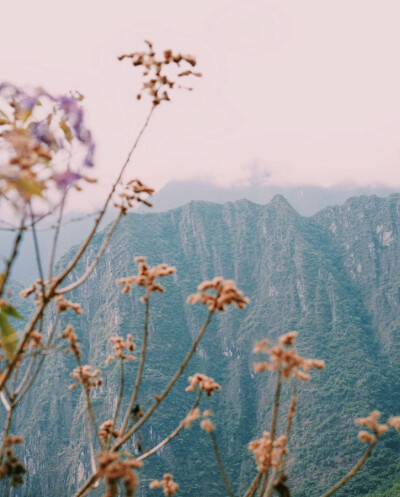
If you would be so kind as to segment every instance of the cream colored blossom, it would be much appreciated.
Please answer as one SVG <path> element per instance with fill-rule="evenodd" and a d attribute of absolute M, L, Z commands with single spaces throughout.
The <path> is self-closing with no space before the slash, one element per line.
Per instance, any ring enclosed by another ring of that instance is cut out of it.
<path fill-rule="evenodd" d="M 198 292 L 189 296 L 186 301 L 191 304 L 201 303 L 204 305 L 208 306 L 210 312 L 220 311 L 224 311 L 228 305 L 234 304 L 241 309 L 245 307 L 249 303 L 249 299 L 247 297 L 243 297 L 243 293 L 237 289 L 233 280 L 225 280 L 221 277 L 216 277 L 210 281 L 205 281 L 198 286 Z M 211 290 L 212 293 L 208 292 Z"/>
<path fill-rule="evenodd" d="M 221 390 L 221 386 L 213 380 L 213 378 L 208 377 L 203 374 L 197 373 L 193 376 L 189 377 L 189 385 L 186 389 L 186 391 L 196 391 L 198 387 L 206 392 L 206 396 L 212 396 L 215 390 Z"/>
<path fill-rule="evenodd" d="M 288 379 L 293 375 L 303 381 L 308 381 L 310 378 L 309 371 L 313 368 L 320 369 L 324 368 L 325 364 L 323 360 L 301 358 L 293 347 L 297 336 L 297 332 L 293 331 L 281 336 L 277 345 L 272 344 L 269 340 L 263 339 L 254 346 L 253 352 L 259 354 L 264 354 L 269 355 L 269 361 L 257 362 L 253 364 L 255 372 L 259 373 L 265 371 L 278 371 L 284 378 Z"/>
<path fill-rule="evenodd" d="M 175 481 L 174 483 L 173 476 L 170 474 L 164 474 L 163 479 L 164 480 L 154 480 L 150 483 L 149 488 L 152 489 L 159 488 L 163 488 L 164 495 L 167 497 L 173 496 L 176 492 L 178 490 L 179 486 Z"/>

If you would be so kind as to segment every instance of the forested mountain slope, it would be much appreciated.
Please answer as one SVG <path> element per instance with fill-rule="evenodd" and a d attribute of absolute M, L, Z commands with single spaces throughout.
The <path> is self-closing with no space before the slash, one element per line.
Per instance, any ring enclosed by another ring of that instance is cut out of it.
<path fill-rule="evenodd" d="M 354 418 L 368 414 L 375 407 L 385 415 L 400 414 L 400 194 L 383 199 L 374 196 L 349 199 L 343 206 L 328 208 L 309 218 L 300 216 L 281 195 L 263 207 L 245 200 L 221 205 L 198 201 L 165 213 L 127 215 L 93 275 L 70 298 L 82 304 L 83 316 L 63 315 L 63 323 L 71 322 L 76 328 L 86 354 L 82 361 L 100 367 L 106 384 L 94 394 L 94 406 L 100 422 L 110 417 L 118 392 L 118 372 L 115 365 L 103 366 L 109 352 L 108 337 L 132 332 L 139 351 L 144 310 L 137 290 L 125 296 L 115 279 L 135 273 L 134 255 L 146 255 L 151 265 L 165 262 L 178 268 L 175 276 L 164 282 L 166 293 L 152 297 L 150 316 L 150 350 L 140 402 L 145 408 L 176 370 L 206 316 L 206 310 L 185 304 L 187 296 L 195 291 L 198 283 L 217 275 L 234 280 L 251 300 L 245 311 L 233 310 L 216 316 L 185 376 L 140 435 L 143 448 L 150 448 L 173 429 L 193 402 L 193 394 L 184 391 L 188 376 L 197 371 L 213 377 L 224 388 L 203 406 L 212 406 L 223 458 L 238 496 L 255 476 L 255 463 L 246 446 L 251 439 L 259 438 L 270 421 L 274 383 L 267 374 L 255 375 L 252 368 L 254 342 L 264 337 L 274 338 L 293 329 L 299 330 L 298 347 L 302 356 L 326 360 L 326 369 L 312 374 L 311 382 L 301 385 L 293 431 L 288 482 L 294 497 L 316 497 L 347 472 L 366 447 L 358 439 Z M 83 397 L 78 389 L 69 392 L 70 372 L 75 366 L 72 357 L 58 354 L 50 356 L 35 386 L 18 412 L 19 433 L 23 432 L 28 450 L 25 461 L 30 471 L 27 485 L 15 495 L 28 496 L 51 495 L 70 496 L 90 472 Z M 225 495 L 207 434 L 196 426 L 172 442 L 159 455 L 149 459 L 140 476 L 142 483 L 138 495 L 149 495 L 148 481 L 170 471 L 180 485 L 179 495 L 206 497 Z M 360 474 L 336 496 L 382 495 L 400 480 L 400 435 L 388 432 Z M 99 234 L 76 270 L 75 277 L 83 273 L 104 238 Z M 137 362 L 129 368 L 127 385 L 133 384 Z M 282 410 L 289 399 L 285 393 Z M 136 451 L 133 440 L 128 449 Z M 59 263 L 65 265 L 69 253 Z"/>

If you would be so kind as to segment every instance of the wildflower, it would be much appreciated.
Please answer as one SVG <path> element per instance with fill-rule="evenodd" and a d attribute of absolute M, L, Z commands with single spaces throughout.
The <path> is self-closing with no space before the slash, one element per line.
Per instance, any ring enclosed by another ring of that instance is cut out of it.
<path fill-rule="evenodd" d="M 201 412 L 199 408 L 194 408 L 189 412 L 183 421 L 183 425 L 186 429 L 190 428 L 193 422 L 200 418 L 201 414 Z"/>
<path fill-rule="evenodd" d="M 141 468 L 142 464 L 134 458 L 125 460 L 119 459 L 119 453 L 104 451 L 98 456 L 99 470 L 99 476 L 104 477 L 107 488 L 107 491 L 104 497 L 117 497 L 120 493 L 118 482 L 122 479 L 126 497 L 133 497 L 136 488 L 138 483 L 138 479 L 133 469 Z"/>
<path fill-rule="evenodd" d="M 0 127 L 0 142 L 6 155 L 5 164 L 0 167 L 0 195 L 7 194 L 7 199 L 17 208 L 21 208 L 34 196 L 54 198 L 54 188 L 63 194 L 70 185 L 76 185 L 81 176 L 81 167 L 93 167 L 94 144 L 90 131 L 85 127 L 83 110 L 79 103 L 81 96 L 54 96 L 41 89 L 37 89 L 29 93 L 9 83 L 0 83 L 0 102 L 5 110 L 1 112 Z M 73 167 L 68 161 L 53 160 L 66 152 L 70 153 L 75 143 L 83 150 L 84 160 L 79 164 L 75 159 Z M 50 107 L 50 113 L 45 114 Z"/>
<path fill-rule="evenodd" d="M 254 346 L 253 353 L 260 353 L 270 355 L 270 362 L 258 362 L 253 364 L 255 372 L 259 373 L 265 371 L 278 371 L 284 378 L 289 379 L 293 375 L 303 381 L 308 381 L 310 378 L 309 371 L 313 368 L 320 369 L 324 368 L 325 364 L 323 360 L 311 359 L 307 359 L 299 356 L 294 348 L 287 348 L 295 345 L 295 339 L 297 336 L 297 332 L 293 331 L 279 337 L 279 345 L 272 345 L 267 339 L 263 339 Z"/>
<path fill-rule="evenodd" d="M 375 433 L 372 434 L 362 429 L 358 434 L 358 438 L 362 441 L 368 443 L 375 443 L 378 437 L 385 433 L 389 428 L 389 424 L 379 424 L 378 420 L 381 414 L 378 410 L 374 410 L 368 417 L 360 418 L 356 418 L 355 423 L 359 426 L 365 426 Z"/>
<path fill-rule="evenodd" d="M 388 421 L 388 424 L 393 427 L 397 430 L 400 431 L 400 416 L 391 416 Z"/>
<path fill-rule="evenodd" d="M 195 58 L 191 55 L 176 54 L 169 50 L 163 51 L 163 56 L 157 57 L 153 49 L 153 45 L 150 41 L 144 40 L 148 47 L 147 51 L 141 51 L 120 55 L 117 60 L 131 59 L 134 67 L 143 67 L 144 71 L 143 75 L 149 77 L 144 83 L 141 92 L 137 95 L 137 99 L 141 99 L 143 93 L 146 92 L 150 95 L 154 107 L 158 105 L 163 101 L 170 101 L 169 92 L 174 88 L 185 88 L 177 84 L 170 76 L 171 70 L 167 71 L 169 75 L 163 74 L 163 69 L 167 66 L 175 65 L 180 69 L 180 64 L 185 63 L 192 67 L 196 66 L 197 62 Z M 201 73 L 189 70 L 179 72 L 176 76 L 178 78 L 189 76 L 202 77 Z M 191 90 L 191 88 L 184 89 Z"/>
<path fill-rule="evenodd" d="M 227 305 L 235 304 L 239 308 L 244 308 L 249 302 L 249 298 L 243 297 L 243 293 L 237 289 L 233 280 L 225 280 L 221 277 L 216 277 L 210 281 L 205 281 L 198 286 L 198 292 L 189 296 L 186 301 L 191 304 L 201 303 L 208 306 L 211 313 L 218 311 L 224 311 Z M 207 293 L 208 289 L 216 292 L 214 293 Z"/>
<path fill-rule="evenodd" d="M 211 378 L 197 372 L 194 376 L 189 377 L 189 381 L 190 385 L 185 390 L 191 392 L 197 390 L 198 385 L 200 389 L 205 391 L 207 396 L 212 396 L 215 390 L 221 390 L 221 386 L 217 383 Z"/>
<path fill-rule="evenodd" d="M 80 304 L 78 303 L 72 303 L 71 301 L 67 300 L 61 295 L 56 295 L 55 299 L 57 303 L 57 312 L 61 312 L 65 311 L 70 308 L 71 309 L 77 314 L 82 314 L 82 310 Z"/>
<path fill-rule="evenodd" d="M 100 441 L 105 442 L 103 443 L 107 442 L 108 437 L 111 436 L 115 437 L 119 436 L 119 430 L 114 430 L 114 421 L 110 419 L 102 423 L 99 428 L 99 437 Z"/>
<path fill-rule="evenodd" d="M 115 355 L 109 355 L 106 360 L 106 364 L 110 363 L 117 357 L 123 360 L 127 360 L 132 361 L 138 359 L 133 355 L 129 354 L 125 354 L 125 348 L 128 352 L 135 350 L 135 346 L 132 335 L 128 333 L 126 340 L 119 336 L 111 337 L 109 340 L 113 345 Z"/>
<path fill-rule="evenodd" d="M 200 425 L 202 429 L 203 429 L 207 432 L 210 433 L 214 431 L 214 426 L 210 419 L 207 418 L 202 420 Z"/>
<path fill-rule="evenodd" d="M 69 324 L 60 336 L 60 338 L 69 340 L 69 347 L 66 351 L 66 353 L 73 353 L 77 360 L 80 361 L 81 359 L 80 344 L 78 343 L 78 339 L 76 334 L 75 334 L 73 326 Z"/>
<path fill-rule="evenodd" d="M 257 467 L 260 472 L 267 472 L 271 466 L 277 469 L 283 454 L 287 453 L 288 451 L 286 446 L 287 440 L 286 436 L 282 436 L 273 441 L 269 432 L 264 431 L 261 438 L 250 442 L 248 446 L 249 450 L 253 452 Z"/>
<path fill-rule="evenodd" d="M 150 483 L 149 488 L 152 489 L 159 488 L 163 488 L 164 495 L 167 497 L 173 496 L 176 492 L 178 490 L 179 486 L 175 481 L 174 483 L 173 476 L 170 474 L 164 474 L 163 476 L 163 480 L 154 480 Z"/>
<path fill-rule="evenodd" d="M 145 302 L 149 299 L 149 294 L 155 292 L 164 292 L 164 288 L 156 282 L 157 278 L 174 274 L 177 268 L 169 266 L 166 264 L 161 264 L 157 266 L 151 267 L 147 265 L 145 257 L 136 257 L 134 261 L 139 263 L 139 270 L 137 275 L 135 275 L 123 278 L 117 280 L 117 284 L 121 284 L 125 285 L 122 291 L 123 293 L 127 293 L 131 290 L 133 283 L 146 288 L 148 294 L 141 298 L 141 301 Z"/>
<path fill-rule="evenodd" d="M 95 387 L 102 386 L 103 382 L 102 378 L 98 376 L 101 374 L 99 369 L 92 370 L 92 367 L 89 365 L 80 366 L 76 367 L 71 374 L 72 377 L 86 389 L 91 389 L 89 388 Z"/>
<path fill-rule="evenodd" d="M 128 209 L 134 207 L 134 202 L 141 203 L 149 207 L 152 207 L 152 204 L 142 195 L 144 194 L 150 196 L 156 191 L 143 183 L 138 179 L 133 179 L 126 184 L 118 195 L 119 199 L 115 202 L 114 201 L 114 206 L 120 209 L 123 215 L 127 214 Z"/>
<path fill-rule="evenodd" d="M 32 344 L 31 344 L 33 348 L 36 348 L 40 346 L 43 346 L 43 334 L 40 333 L 33 330 L 29 335 L 30 341 L 31 339 Z"/>

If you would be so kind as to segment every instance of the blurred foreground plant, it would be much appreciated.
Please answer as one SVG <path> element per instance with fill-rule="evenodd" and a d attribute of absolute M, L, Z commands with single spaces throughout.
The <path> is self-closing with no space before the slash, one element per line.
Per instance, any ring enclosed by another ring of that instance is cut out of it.
<path fill-rule="evenodd" d="M 181 78 L 202 75 L 192 70 L 196 65 L 196 58 L 166 50 L 158 57 L 150 42 L 146 42 L 148 50 L 121 55 L 118 60 L 131 60 L 133 66 L 143 68 L 144 83 L 138 99 L 147 93 L 152 101 L 149 113 L 122 166 L 87 237 L 61 272 L 54 274 L 54 259 L 66 201 L 71 189 L 81 190 L 83 182 L 96 182 L 85 170 L 94 166 L 94 144 L 91 133 L 85 128 L 81 94 L 54 96 L 41 89 L 27 92 L 9 83 L 0 84 L 0 205 L 11 207 L 19 225 L 7 228 L 15 231 L 13 246 L 0 277 L 0 325 L 2 353 L 0 357 L 0 399 L 5 411 L 5 421 L 0 449 L 0 479 L 7 481 L 7 487 L 21 485 L 27 471 L 15 453 L 14 446 L 23 443 L 23 438 L 10 434 L 14 412 L 34 383 L 48 353 L 54 349 L 54 341 L 59 329 L 59 313 L 67 312 L 83 313 L 80 304 L 64 297 L 84 282 L 94 270 L 112 237 L 116 227 L 123 216 L 139 202 L 151 208 L 149 197 L 155 191 L 138 179 L 124 180 L 124 174 L 155 109 L 164 102 L 170 102 L 173 89 L 183 88 L 178 82 Z M 61 350 L 74 356 L 77 364 L 71 375 L 74 380 L 69 389 L 82 388 L 86 403 L 88 442 L 92 475 L 76 492 L 75 497 L 85 496 L 103 480 L 106 486 L 106 497 L 120 496 L 121 485 L 126 496 L 133 496 L 138 483 L 137 473 L 145 461 L 160 450 L 181 432 L 200 419 L 200 427 L 209 434 L 227 494 L 231 497 L 237 495 L 226 473 L 209 408 L 202 411 L 199 406 L 203 398 L 212 396 L 221 386 L 202 372 L 191 376 L 186 390 L 197 394 L 192 406 L 185 416 L 161 442 L 136 458 L 122 448 L 152 416 L 183 374 L 215 314 L 224 311 L 232 304 L 242 310 L 249 301 L 232 281 L 217 277 L 198 286 L 198 292 L 188 297 L 188 304 L 203 304 L 208 310 L 204 323 L 175 373 L 146 410 L 142 411 L 138 402 L 146 363 L 149 335 L 149 320 L 152 294 L 165 292 L 160 279 L 174 274 L 176 269 L 164 263 L 151 268 L 144 257 L 138 257 L 138 274 L 118 279 L 117 284 L 123 285 L 122 293 L 129 293 L 134 285 L 142 287 L 145 318 L 140 358 L 132 354 L 136 349 L 132 334 L 110 337 L 111 351 L 105 364 L 114 363 L 119 369 L 119 391 L 112 418 L 100 421 L 92 404 L 92 390 L 102 388 L 103 382 L 100 370 L 82 362 L 82 346 L 72 325 L 68 324 L 59 335 L 62 343 Z M 267 355 L 269 360 L 255 363 L 254 368 L 257 373 L 269 372 L 277 376 L 271 426 L 260 438 L 249 442 L 248 449 L 253 453 L 257 473 L 243 497 L 269 497 L 275 492 L 282 497 L 291 496 L 287 474 L 287 459 L 292 422 L 296 411 L 297 381 L 309 381 L 311 369 L 323 369 L 324 361 L 300 357 L 295 347 L 297 333 L 292 331 L 280 337 L 276 345 L 265 339 L 255 345 L 254 353 Z M 23 298 L 34 296 L 36 308 L 24 330 L 14 330 L 8 318 L 22 319 L 20 312 L 8 302 L 7 288 L 22 239 L 28 230 L 32 232 L 35 249 L 35 258 L 40 278 L 20 294 Z M 356 423 L 369 429 L 360 431 L 358 439 L 367 444 L 367 450 L 356 465 L 322 497 L 330 496 L 359 470 L 370 455 L 378 440 L 390 427 L 400 429 L 400 417 L 391 417 L 386 423 L 378 424 L 380 413 L 374 410 L 369 417 L 357 419 Z M 83 274 L 71 283 L 62 286 L 84 255 L 111 202 L 119 209 L 119 214 L 108 231 L 100 248 Z M 58 216 L 53 238 L 51 256 L 47 271 L 37 242 L 36 224 L 54 211 Z M 180 486 L 168 472 L 159 480 L 152 480 L 150 489 L 161 489 L 167 497 L 174 495 Z M 125 372 L 130 362 L 137 359 L 139 363 L 134 386 L 126 384 Z M 291 389 L 291 399 L 288 410 L 282 414 L 280 407 L 281 392 L 286 386 Z M 44 333 L 45 319 L 54 315 L 49 333 Z M 279 417 L 286 422 L 284 433 L 277 434 Z M 121 407 L 126 396 L 130 399 L 124 413 Z M 44 208 L 47 213 L 39 215 Z"/>

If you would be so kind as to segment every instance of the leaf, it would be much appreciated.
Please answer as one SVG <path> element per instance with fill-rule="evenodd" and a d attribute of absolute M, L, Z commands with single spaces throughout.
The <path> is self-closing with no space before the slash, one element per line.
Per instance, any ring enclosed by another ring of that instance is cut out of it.
<path fill-rule="evenodd" d="M 22 315 L 18 312 L 16 308 L 8 304 L 1 309 L 2 311 L 3 312 L 9 316 L 19 319 L 23 319 Z"/>
<path fill-rule="evenodd" d="M 18 335 L 14 328 L 9 324 L 7 316 L 4 312 L 0 311 L 0 318 L 1 340 L 2 346 L 8 357 L 12 357 L 12 356 L 16 349 L 18 342 Z"/>
<path fill-rule="evenodd" d="M 17 180 L 17 184 L 23 188 L 24 190 L 33 195 L 37 195 L 38 196 L 43 197 L 42 189 L 35 183 L 33 181 L 29 180 L 26 178 L 20 178 Z"/>
<path fill-rule="evenodd" d="M 0 125 L 10 124 L 10 121 L 6 114 L 2 111 L 0 109 Z"/>
<path fill-rule="evenodd" d="M 72 134 L 70 129 L 65 120 L 61 120 L 59 124 L 59 125 L 61 129 L 64 133 L 65 137 L 70 144 L 72 140 Z"/>

